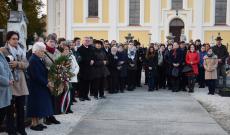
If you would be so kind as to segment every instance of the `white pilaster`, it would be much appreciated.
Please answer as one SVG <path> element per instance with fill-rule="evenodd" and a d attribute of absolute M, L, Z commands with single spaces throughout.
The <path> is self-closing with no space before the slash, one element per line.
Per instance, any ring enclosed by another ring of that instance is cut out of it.
<path fill-rule="evenodd" d="M 73 6 L 73 0 L 66 0 L 67 4 L 66 2 L 66 39 L 69 40 L 73 39 L 72 34 L 72 30 L 71 30 L 73 22 L 72 18 L 73 18 L 74 7 Z"/>
<path fill-rule="evenodd" d="M 226 20 L 227 25 L 229 25 L 230 27 L 230 0 L 227 0 L 227 17 L 226 15 L 227 22 Z"/>
<path fill-rule="evenodd" d="M 160 12 L 161 14 L 160 9 L 160 0 L 153 0 L 150 2 L 151 4 L 150 8 L 151 7 L 150 11 L 151 9 L 151 18 L 150 16 L 151 21 L 150 21 L 152 25 L 152 27 L 150 31 L 150 32 L 152 35 L 151 40 L 155 42 L 160 42 L 160 18 L 161 18 L 160 15 L 161 15 Z"/>
<path fill-rule="evenodd" d="M 109 41 L 113 40 L 117 40 L 117 41 L 119 40 L 117 34 L 118 36 L 117 32 L 118 33 L 117 29 L 118 17 L 119 19 L 118 14 L 119 16 L 118 11 L 119 13 L 118 8 L 119 10 L 118 4 L 118 0 L 110 0 L 109 5 L 109 19 L 110 25 L 108 38 L 110 39 L 108 39 Z"/>
<path fill-rule="evenodd" d="M 168 10 L 172 9 L 172 0 L 168 0 L 167 4 L 167 8 Z"/>
<path fill-rule="evenodd" d="M 103 5 L 102 0 L 98 0 L 98 13 L 99 23 L 102 23 L 102 10 L 103 6 L 102 8 Z"/>
<path fill-rule="evenodd" d="M 130 25 L 129 24 L 129 0 L 125 0 L 125 19 L 126 17 L 125 22 L 126 26 Z"/>
<path fill-rule="evenodd" d="M 59 29 L 60 33 L 60 37 L 65 37 L 66 39 L 66 25 L 67 27 L 66 22 L 66 11 L 67 13 L 66 6 L 66 0 L 61 0 L 60 0 L 59 4 L 60 4 L 59 8 L 60 6 L 58 13 L 59 11 L 59 18 L 60 24 Z M 67 0 L 68 1 L 70 0 Z"/>
<path fill-rule="evenodd" d="M 54 0 L 48 0 L 47 3 L 47 13 L 48 23 L 47 28 L 48 26 L 47 34 L 53 33 L 55 30 L 55 10 L 56 8 Z"/>
<path fill-rule="evenodd" d="M 140 25 L 143 26 L 144 24 L 144 1 L 146 0 L 140 0 Z"/>
<path fill-rule="evenodd" d="M 195 0 L 194 13 L 196 17 L 194 21 L 195 28 L 195 32 L 196 34 L 194 36 L 195 39 L 201 39 L 202 42 L 203 40 L 203 33 L 202 35 L 203 31 L 202 29 L 203 19 L 203 6 L 204 8 L 203 4 L 203 0 Z"/>
<path fill-rule="evenodd" d="M 215 0 L 211 0 L 211 26 L 214 26 L 215 24 L 215 6 L 216 4 Z"/>
<path fill-rule="evenodd" d="M 83 3 L 83 23 L 86 24 L 86 21 L 88 17 L 88 0 L 84 0 Z"/>
<path fill-rule="evenodd" d="M 183 3 L 183 9 L 185 9 L 185 11 L 188 7 L 188 0 L 184 0 L 182 1 Z"/>

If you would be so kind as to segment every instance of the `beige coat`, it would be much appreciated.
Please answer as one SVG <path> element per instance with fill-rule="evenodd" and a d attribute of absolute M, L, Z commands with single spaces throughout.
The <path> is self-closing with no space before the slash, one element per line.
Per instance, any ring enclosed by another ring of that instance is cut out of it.
<path fill-rule="evenodd" d="M 218 60 L 216 55 L 215 55 L 211 57 L 209 57 L 205 56 L 204 58 L 204 62 L 205 76 L 205 80 L 216 79 L 217 79 L 217 72 Z"/>
<path fill-rule="evenodd" d="M 28 62 L 25 56 L 22 60 L 17 62 L 18 63 L 18 67 L 17 68 L 19 72 L 18 73 L 19 77 L 18 81 L 15 81 L 12 87 L 13 91 L 13 95 L 16 96 L 20 96 L 29 95 L 29 93 L 27 85 L 25 76 L 24 72 L 27 68 L 28 66 Z M 5 56 L 11 55 L 10 50 L 9 52 L 9 48 L 6 44 L 6 46 L 2 48 L 0 48 L 0 50 L 3 54 Z"/>

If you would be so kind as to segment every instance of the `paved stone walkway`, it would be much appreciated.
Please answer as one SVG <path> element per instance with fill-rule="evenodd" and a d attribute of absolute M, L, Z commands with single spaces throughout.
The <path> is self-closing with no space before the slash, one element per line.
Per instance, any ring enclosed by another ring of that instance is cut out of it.
<path fill-rule="evenodd" d="M 177 93 L 173 93 L 169 91 L 162 90 L 155 92 L 147 92 L 145 87 L 132 92 L 127 92 L 123 94 L 108 95 L 106 100 L 101 100 L 97 108 L 92 112 L 85 116 L 82 120 L 73 130 L 72 135 L 227 135 L 227 133 L 211 118 L 206 110 L 194 99 L 187 93 L 183 92 Z"/>

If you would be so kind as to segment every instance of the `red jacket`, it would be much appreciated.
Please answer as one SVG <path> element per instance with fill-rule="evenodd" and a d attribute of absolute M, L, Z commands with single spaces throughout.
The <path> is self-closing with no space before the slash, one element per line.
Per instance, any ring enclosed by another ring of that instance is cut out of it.
<path fill-rule="evenodd" d="M 198 66 L 200 58 L 199 59 L 199 55 L 196 51 L 194 52 L 189 52 L 191 51 L 187 52 L 186 57 L 186 62 L 187 64 L 192 66 L 193 70 L 193 73 L 196 75 L 198 75 L 199 71 L 198 73 Z M 192 61 L 192 65 L 191 63 Z"/>

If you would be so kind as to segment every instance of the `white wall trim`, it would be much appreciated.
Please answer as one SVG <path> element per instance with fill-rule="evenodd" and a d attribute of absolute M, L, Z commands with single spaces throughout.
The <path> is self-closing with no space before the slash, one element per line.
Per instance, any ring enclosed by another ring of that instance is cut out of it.
<path fill-rule="evenodd" d="M 203 31 L 229 31 L 230 29 L 230 27 L 228 26 L 204 26 L 203 29 Z"/>

